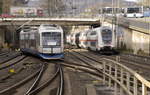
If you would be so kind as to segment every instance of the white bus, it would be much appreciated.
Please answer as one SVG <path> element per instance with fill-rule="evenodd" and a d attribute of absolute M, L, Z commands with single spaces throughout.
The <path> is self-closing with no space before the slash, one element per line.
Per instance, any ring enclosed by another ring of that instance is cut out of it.
<path fill-rule="evenodd" d="M 144 16 L 143 13 L 143 7 L 127 7 L 129 8 L 124 8 L 124 17 L 127 17 L 132 18 L 133 17 L 140 18 Z"/>

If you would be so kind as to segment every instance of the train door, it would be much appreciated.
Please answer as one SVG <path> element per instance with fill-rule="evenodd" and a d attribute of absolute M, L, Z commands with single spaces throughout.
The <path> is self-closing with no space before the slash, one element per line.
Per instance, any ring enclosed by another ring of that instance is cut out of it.
<path fill-rule="evenodd" d="M 83 47 L 83 44 L 85 40 L 83 38 L 84 33 L 82 32 L 81 31 L 79 38 L 79 46 L 82 47 Z"/>
<path fill-rule="evenodd" d="M 80 47 L 79 44 L 79 39 L 80 33 L 77 33 L 75 36 L 75 43 L 78 48 Z"/>
<path fill-rule="evenodd" d="M 29 34 L 27 32 L 25 35 L 25 42 L 24 45 L 25 43 L 25 48 L 29 48 Z"/>
<path fill-rule="evenodd" d="M 36 50 L 38 50 L 40 46 L 40 35 L 37 31 L 35 34 L 35 40 L 36 46 Z"/>
<path fill-rule="evenodd" d="M 90 49 L 95 50 L 96 50 L 96 46 L 97 40 L 96 38 L 97 34 L 95 30 L 93 30 L 90 34 L 91 38 L 90 36 Z"/>
<path fill-rule="evenodd" d="M 25 43 L 24 34 L 22 33 L 20 33 L 20 48 L 25 48 L 24 43 Z"/>
<path fill-rule="evenodd" d="M 102 28 L 98 28 L 100 29 L 97 31 L 99 31 L 97 37 L 98 41 L 97 42 L 97 49 L 98 51 L 102 48 L 100 47 L 103 47 L 102 36 L 101 32 L 102 34 Z"/>

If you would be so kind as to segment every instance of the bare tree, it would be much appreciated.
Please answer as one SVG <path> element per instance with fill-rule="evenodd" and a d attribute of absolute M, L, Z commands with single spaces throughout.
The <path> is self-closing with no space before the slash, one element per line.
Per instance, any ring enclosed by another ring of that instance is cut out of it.
<path fill-rule="evenodd" d="M 150 6 L 150 0 L 144 0 L 143 4 L 147 6 Z"/>
<path fill-rule="evenodd" d="M 42 7 L 48 10 L 49 17 L 50 16 L 54 15 L 52 14 L 56 14 L 60 13 L 65 10 L 65 4 L 63 3 L 66 3 L 62 1 L 64 0 L 41 0 L 43 4 L 41 4 Z"/>

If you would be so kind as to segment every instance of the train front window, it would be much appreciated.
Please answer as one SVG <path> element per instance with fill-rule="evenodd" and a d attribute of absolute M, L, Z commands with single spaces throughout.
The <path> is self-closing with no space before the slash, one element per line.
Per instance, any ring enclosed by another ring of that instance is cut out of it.
<path fill-rule="evenodd" d="M 106 30 L 102 30 L 102 40 L 104 44 L 110 44 L 112 41 L 112 31 L 108 29 L 104 29 Z"/>
<path fill-rule="evenodd" d="M 61 33 L 59 32 L 45 32 L 43 33 L 42 34 L 42 39 L 43 47 L 57 46 L 60 46 L 61 44 Z"/>

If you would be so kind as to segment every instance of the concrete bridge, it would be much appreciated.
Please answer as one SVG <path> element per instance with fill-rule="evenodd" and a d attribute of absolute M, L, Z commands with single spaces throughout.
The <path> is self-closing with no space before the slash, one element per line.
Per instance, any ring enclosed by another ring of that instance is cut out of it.
<path fill-rule="evenodd" d="M 53 24 L 66 25 L 66 26 L 71 25 L 69 26 L 76 25 L 85 25 L 100 24 L 101 18 L 96 17 L 94 18 L 0 18 L 0 26 L 6 26 L 13 25 L 20 26 L 24 24 L 31 25 L 50 24 Z M 121 26 L 131 29 L 141 32 L 149 34 L 150 27 L 150 23 L 142 21 L 141 21 L 134 19 L 130 19 L 122 17 L 118 17 L 118 22 L 115 24 L 119 24 Z M 115 19 L 117 18 L 109 17 L 105 17 L 105 21 L 111 23 L 115 23 Z"/>
<path fill-rule="evenodd" d="M 16 26 L 21 25 L 22 25 L 26 23 L 28 25 L 33 25 L 48 24 L 52 24 L 67 25 L 86 25 L 97 24 L 101 23 L 99 21 L 99 19 L 95 18 L 0 18 L 0 26 L 8 26 L 13 24 L 14 25 L 18 25 Z"/>

